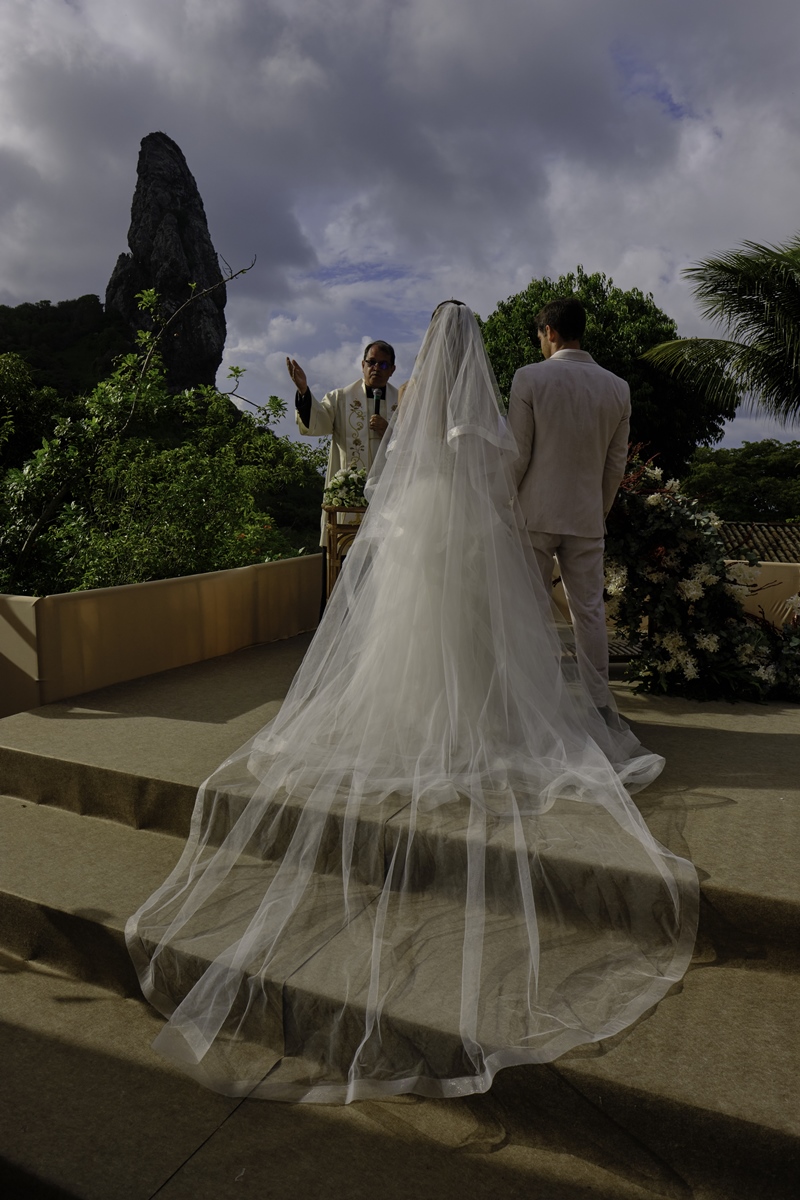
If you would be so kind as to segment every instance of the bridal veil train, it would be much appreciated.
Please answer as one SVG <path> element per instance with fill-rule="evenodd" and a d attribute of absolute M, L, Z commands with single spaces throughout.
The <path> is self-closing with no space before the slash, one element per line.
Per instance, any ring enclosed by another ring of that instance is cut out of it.
<path fill-rule="evenodd" d="M 572 1047 L 614 1035 L 660 999 L 688 967 L 697 920 L 697 878 L 690 864 L 657 844 L 630 798 L 664 766 L 617 717 L 596 710 L 558 636 L 525 533 L 518 528 L 509 465 L 517 451 L 500 413 L 494 379 L 475 318 L 468 308 L 450 301 L 436 311 L 371 477 L 369 508 L 312 644 L 276 718 L 220 767 L 199 790 L 187 845 L 173 873 L 128 922 L 127 939 L 146 997 L 169 1019 L 153 1045 L 204 1083 L 225 1094 L 332 1103 L 405 1092 L 451 1097 L 489 1089 L 495 1071 L 511 1064 L 548 1062 Z"/>

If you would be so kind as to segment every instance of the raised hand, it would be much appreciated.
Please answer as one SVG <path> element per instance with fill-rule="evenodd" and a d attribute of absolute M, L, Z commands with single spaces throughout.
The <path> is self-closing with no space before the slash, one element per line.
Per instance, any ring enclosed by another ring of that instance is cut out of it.
<path fill-rule="evenodd" d="M 306 374 L 297 361 L 287 356 L 286 362 L 289 375 L 297 391 L 301 396 L 304 395 L 308 387 Z"/>

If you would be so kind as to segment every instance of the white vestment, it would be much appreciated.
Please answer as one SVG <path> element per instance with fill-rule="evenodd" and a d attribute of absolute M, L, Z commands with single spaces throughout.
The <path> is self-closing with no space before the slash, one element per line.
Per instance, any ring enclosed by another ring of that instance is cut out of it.
<path fill-rule="evenodd" d="M 311 393 L 311 409 L 308 426 L 302 422 L 299 412 L 295 414 L 300 434 L 317 437 L 328 436 L 332 438 L 325 483 L 326 488 L 337 471 L 352 466 L 370 469 L 380 446 L 381 437 L 369 427 L 369 421 L 374 412 L 374 400 L 367 397 L 364 380 L 360 379 L 344 388 L 329 391 L 320 402 Z M 387 383 L 380 401 L 379 414 L 389 421 L 397 407 L 398 397 L 397 388 Z M 323 513 L 321 545 L 325 544 L 325 521 Z"/>

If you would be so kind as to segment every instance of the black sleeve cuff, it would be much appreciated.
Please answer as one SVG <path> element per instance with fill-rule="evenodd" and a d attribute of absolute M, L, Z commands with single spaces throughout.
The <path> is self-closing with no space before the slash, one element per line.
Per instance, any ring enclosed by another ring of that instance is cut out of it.
<path fill-rule="evenodd" d="M 310 390 L 308 388 L 304 394 L 296 393 L 295 398 L 295 407 L 298 414 L 303 425 L 309 427 L 312 403 L 312 398 Z"/>

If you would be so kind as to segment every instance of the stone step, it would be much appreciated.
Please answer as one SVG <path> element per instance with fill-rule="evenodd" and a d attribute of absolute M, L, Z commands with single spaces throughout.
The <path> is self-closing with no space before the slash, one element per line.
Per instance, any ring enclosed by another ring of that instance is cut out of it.
<path fill-rule="evenodd" d="M 697 804 L 707 828 L 706 844 L 715 858 L 730 849 L 732 821 L 751 814 L 729 797 L 691 790 L 660 781 L 636 798 L 651 827 L 663 843 L 696 863 L 700 877 L 703 901 L 702 922 L 719 936 L 751 948 L 765 941 L 778 943 L 795 941 L 800 922 L 800 885 L 797 874 L 773 870 L 774 861 L 791 853 L 785 834 L 794 833 L 800 810 L 779 798 L 762 797 L 755 843 L 762 842 L 761 859 L 744 856 L 746 870 L 704 871 L 703 858 L 685 841 L 684 832 L 691 804 Z M 0 746 L 0 773 L 6 793 L 29 802 L 116 821 L 133 828 L 186 838 L 196 795 L 196 785 L 160 775 L 142 775 L 89 762 L 58 758 L 15 747 Z M 458 879 L 466 859 L 468 832 L 460 806 L 456 803 L 419 816 L 415 832 L 415 867 L 422 883 L 433 874 L 446 880 Z M 399 796 L 374 809 L 365 809 L 360 821 L 360 842 L 372 855 L 357 857 L 362 866 L 372 859 L 373 877 L 378 877 L 397 842 L 408 837 L 408 804 Z M 603 816 L 576 805 L 572 823 L 587 839 L 586 859 L 574 848 L 566 853 L 559 849 L 561 815 L 541 817 L 542 840 L 534 852 L 558 867 L 561 877 L 584 878 L 586 861 L 592 862 L 592 826 L 601 827 Z M 498 822 L 487 843 L 488 880 L 504 879 L 513 850 L 513 833 L 504 822 Z M 283 832 L 274 845 L 278 854 L 287 846 L 303 803 L 283 796 L 276 798 Z M 333 806 L 321 853 L 336 868 L 341 840 L 342 806 Z M 230 810 L 225 827 L 234 821 L 243 803 L 233 788 L 227 794 Z M 723 842 L 709 817 L 721 825 L 725 816 L 729 827 Z M 458 864 L 456 871 L 439 870 L 449 860 Z M 618 868 L 628 875 L 632 866 L 626 859 Z M 553 827 L 552 844 L 547 846 L 548 823 Z"/>
<path fill-rule="evenodd" d="M 278 1196 L 316 1200 L 408 1200 L 409 1196 L 447 1200 L 545 1197 L 549 1200 L 650 1200 L 691 1195 L 667 1157 L 656 1153 L 546 1068 L 501 1073 L 490 1093 L 456 1102 L 408 1098 L 336 1108 L 236 1100 L 207 1091 L 151 1051 L 150 1043 L 163 1022 L 149 1007 L 41 966 L 2 955 L 0 1054 L 7 1105 L 0 1105 L 0 1181 L 9 1200 L 59 1196 L 82 1200 L 224 1200 L 231 1196 Z M 719 1190 L 694 1194 L 698 1200 L 731 1200 L 722 1180 Z M 771 1191 L 769 1200 L 783 1200 L 780 1191 Z"/>
<path fill-rule="evenodd" d="M 546 1195 L 549 1200 L 623 1200 L 644 1195 L 704 1200 L 776 1200 L 797 1194 L 797 1038 L 794 1033 L 800 879 L 796 870 L 800 764 L 800 707 L 789 705 L 707 705 L 639 695 L 615 681 L 616 700 L 646 746 L 667 758 L 665 774 L 636 801 L 659 840 L 696 864 L 704 897 L 699 958 L 681 985 L 633 1028 L 597 1047 L 574 1050 L 547 1067 L 501 1070 L 489 1094 L 456 1102 L 359 1103 L 341 1118 L 403 1130 L 403 1164 L 416 1154 L 436 1115 L 444 1125 L 476 1119 L 474 1139 L 455 1133 L 447 1148 L 467 1148 L 475 1195 Z M 26 959 L 61 965 L 74 976 L 115 988 L 118 997 L 139 995 L 122 937 L 125 919 L 163 880 L 178 858 L 198 783 L 274 714 L 307 642 L 298 639 L 116 687 L 0 721 L 0 787 L 13 797 L 0 801 L 0 944 Z M 181 1173 L 186 1191 L 175 1181 L 162 1187 L 163 1200 L 227 1194 L 235 1175 L 215 1175 L 215 1191 L 203 1191 L 218 1162 L 237 1164 L 240 1147 L 222 1132 Z M 315 975 L 324 960 L 321 954 L 288 982 L 299 1019 L 336 1002 Z M 424 895 L 426 855 L 461 858 L 466 844 L 456 822 L 421 836 L 418 886 Z M 286 1130 L 295 1129 L 298 1109 L 252 1103 L 253 1165 L 261 1161 L 266 1131 L 277 1127 L 273 1112 L 288 1112 Z M 511 1165 L 481 1193 L 479 1164 L 471 1154 L 486 1153 Z M 43 1048 L 40 1090 L 44 1103 L 63 1042 L 57 1039 Z M 107 1184 L 76 1189 L 78 1196 L 139 1195 L 134 1163 L 125 1191 Z M 386 848 L 402 842 L 404 818 L 400 807 L 385 827 Z M 143 1045 L 161 1023 L 150 1017 L 139 1053 L 148 1070 L 160 1060 Z M 453 1036 L 435 1027 L 435 1012 L 426 1019 L 444 1054 Z M 9 1047 L 30 1044 L 19 1036 L 17 1011 L 7 1028 Z M 94 1054 L 89 1021 L 82 1045 L 86 1059 Z M 349 1199 L 374 1195 L 369 1173 L 366 1192 L 342 1191 Z M 335 818 L 324 844 L 334 850 L 338 839 Z M 530 1175 L 514 1174 L 521 1160 L 536 1163 Z M 396 1027 L 421 1016 L 398 1009 Z M 313 1146 L 325 1141 L 327 1127 L 314 1127 Z M 487 848 L 503 862 L 502 836 Z M 381 1195 L 392 1196 L 392 1180 L 382 1180 Z M 285 1194 L 314 1194 L 301 1184 Z M 117 998 L 142 1014 L 144 1005 Z M 415 1190 L 424 1196 L 430 1175 Z"/>
<path fill-rule="evenodd" d="M 305 637 L 261 647 L 113 687 L 0 720 L 0 791 L 25 799 L 185 837 L 198 784 L 274 714 L 309 641 Z M 707 704 L 635 694 L 626 684 L 613 684 L 620 709 L 647 747 L 666 756 L 667 765 L 662 778 L 635 799 L 658 840 L 695 864 L 702 883 L 705 923 L 717 939 L 755 953 L 764 942 L 788 943 L 795 938 L 800 914 L 800 878 L 796 866 L 800 827 L 800 706 Z M 451 831 L 448 845 L 456 848 L 460 839 Z"/>
<path fill-rule="evenodd" d="M 177 838 L 149 831 L 137 831 L 108 820 L 86 817 L 11 797 L 0 797 L 0 840 L 5 848 L 0 867 L 0 891 L 5 898 L 0 916 L 0 945 L 25 958 L 40 959 L 100 983 L 136 990 L 122 939 L 126 919 L 162 883 L 176 863 L 183 845 Z M 349 896 L 355 911 L 371 904 L 384 884 L 386 866 L 395 851 L 403 865 L 402 879 L 424 906 L 438 905 L 444 914 L 463 911 L 468 832 L 454 816 L 448 832 L 446 817 L 426 813 L 413 839 L 414 855 L 407 853 L 407 815 L 401 809 L 396 823 L 362 823 L 355 836 L 370 852 L 357 855 Z M 342 921 L 334 901 L 340 890 L 337 871 L 341 864 L 340 826 L 332 819 L 326 825 L 316 865 L 319 900 L 309 918 L 307 935 L 317 949 L 329 941 Z M 226 938 L 234 921 L 248 922 L 276 871 L 291 830 L 278 842 L 270 861 L 244 855 L 229 879 L 232 898 L 224 897 Z M 486 896 L 489 920 L 498 923 L 497 945 L 501 945 L 500 929 L 506 919 L 516 922 L 521 905 L 512 883 L 514 876 L 509 832 L 501 826 L 487 855 Z M 547 869 L 547 881 L 535 898 L 540 925 L 545 929 L 552 895 L 560 888 L 559 915 L 568 910 L 569 892 L 579 884 L 586 897 L 589 873 L 579 856 L 569 856 L 541 845 L 539 863 Z M 198 953 L 200 971 L 221 949 L 206 936 Z M 613 911 L 611 895 L 621 889 L 615 887 L 598 899 L 597 906 L 608 917 Z M 643 861 L 639 887 L 653 887 Z M 635 873 L 626 861 L 618 871 L 628 882 Z M 597 921 L 587 931 L 592 940 L 604 935 Z M 601 877 L 600 887 L 613 877 L 613 862 Z M 563 831 L 565 818 L 559 817 L 555 832 Z M 97 953 L 103 943 L 108 953 Z"/>
<path fill-rule="evenodd" d="M 798 1039 L 792 1035 L 797 989 L 797 962 L 768 949 L 761 958 L 726 958 L 709 948 L 702 960 L 660 1005 L 631 1029 L 595 1048 L 574 1050 L 548 1067 L 500 1071 L 490 1094 L 490 1105 L 501 1105 L 508 1125 L 556 1091 L 604 1122 L 617 1139 L 627 1134 L 650 1165 L 637 1161 L 634 1184 L 652 1195 L 733 1200 L 790 1196 L 790 1173 L 798 1162 Z M 4 856 L 0 895 L 0 943 L 24 958 L 58 965 L 88 982 L 100 982 L 132 995 L 135 989 L 121 937 L 125 919 L 171 870 L 181 848 L 177 839 L 6 797 L 0 803 Z M 371 932 L 363 908 L 350 927 L 327 942 L 317 914 L 309 912 L 309 929 L 317 931 L 322 950 L 286 983 L 288 1009 L 298 1015 L 288 1038 L 306 1036 L 296 1022 L 318 1023 L 328 1009 L 341 1011 L 345 997 L 333 993 L 325 954 L 357 956 Z M 440 1028 L 434 997 L 447 963 L 433 955 L 416 997 L 398 997 L 389 1025 L 398 1038 L 423 1035 L 441 1058 L 458 1052 L 458 1032 Z M 441 925 L 451 945 L 455 909 L 440 899 L 440 909 L 429 916 Z M 629 1194 L 621 1187 L 596 1193 L 610 1198 Z M 421 1010 L 417 998 L 427 993 L 431 1003 Z M 517 1135 L 530 1138 L 530 1127 Z"/>
<path fill-rule="evenodd" d="M 177 838 L 146 831 L 136 831 L 109 820 L 76 816 L 67 811 L 14 798 L 0 797 L 0 947 L 24 959 L 42 963 L 126 995 L 139 995 L 138 982 L 124 942 L 125 921 L 170 872 L 178 860 L 183 845 Z"/>

